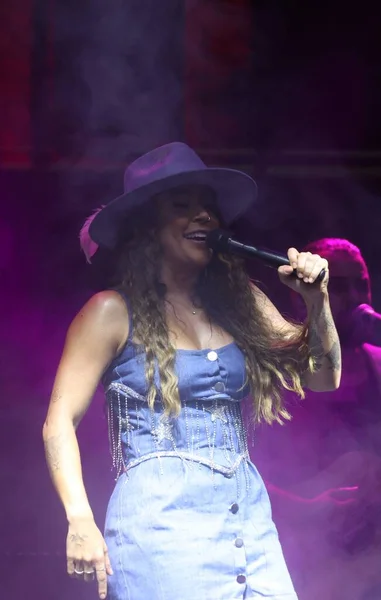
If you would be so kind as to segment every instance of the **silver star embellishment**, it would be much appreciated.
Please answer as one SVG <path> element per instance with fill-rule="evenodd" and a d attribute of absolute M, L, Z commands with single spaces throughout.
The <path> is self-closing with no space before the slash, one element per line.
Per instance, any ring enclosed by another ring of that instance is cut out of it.
<path fill-rule="evenodd" d="M 205 408 L 205 410 L 211 414 L 211 420 L 213 423 L 218 419 L 222 421 L 220 422 L 227 423 L 228 423 L 228 419 L 227 419 L 225 411 L 225 406 L 223 405 L 219 405 L 221 406 L 214 406 L 211 408 Z"/>
<path fill-rule="evenodd" d="M 173 438 L 172 429 L 172 425 L 170 421 L 166 420 L 161 420 L 158 426 L 152 430 L 152 434 L 156 439 L 157 443 L 161 444 L 161 442 L 166 439 L 172 442 Z"/>

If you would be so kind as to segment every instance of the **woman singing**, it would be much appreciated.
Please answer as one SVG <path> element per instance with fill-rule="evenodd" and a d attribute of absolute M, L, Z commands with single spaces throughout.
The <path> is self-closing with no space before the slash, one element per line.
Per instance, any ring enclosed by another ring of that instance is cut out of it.
<path fill-rule="evenodd" d="M 285 564 L 264 483 L 249 457 L 240 406 L 244 397 L 251 396 L 254 420 L 267 422 L 287 420 L 289 414 L 281 399 L 285 387 L 303 395 L 303 386 L 317 391 L 337 388 L 341 377 L 340 348 L 328 301 L 328 262 L 317 255 L 288 249 L 289 266 L 279 268 L 280 281 L 301 294 L 308 308 L 306 324 L 299 326 L 287 322 L 267 297 L 250 281 L 241 260 L 211 252 L 204 239 L 215 228 L 227 227 L 256 201 L 256 183 L 245 174 L 231 169 L 208 168 L 186 144 L 172 143 L 152 151 L 133 162 L 125 171 L 124 194 L 89 217 L 81 232 L 81 242 L 88 259 L 103 253 L 114 284 L 91 298 L 74 319 L 68 332 L 43 430 L 48 466 L 68 519 L 67 572 L 86 581 L 97 580 L 99 597 L 115 600 L 223 600 L 258 598 L 296 600 L 296 595 Z M 107 401 L 110 442 L 117 481 L 108 505 L 104 537 L 95 523 L 83 483 L 76 429 L 86 412 L 99 382 L 104 386 Z M 326 277 L 317 281 L 322 268 Z"/>

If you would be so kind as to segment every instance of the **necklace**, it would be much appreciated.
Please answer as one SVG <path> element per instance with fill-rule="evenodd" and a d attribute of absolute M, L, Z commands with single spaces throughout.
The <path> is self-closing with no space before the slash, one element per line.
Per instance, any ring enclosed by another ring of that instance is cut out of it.
<path fill-rule="evenodd" d="M 184 303 L 183 302 L 179 303 L 179 307 L 185 309 L 186 311 L 190 310 L 191 314 L 195 316 L 195 314 L 196 316 L 201 309 L 202 311 L 202 306 L 200 302 L 196 298 L 190 297 L 190 302 Z M 169 306 L 170 304 L 175 311 L 174 306 L 170 300 L 166 299 L 166 302 L 168 302 Z M 191 307 L 188 305 L 191 304 Z"/>
<path fill-rule="evenodd" d="M 195 315 L 197 314 L 197 310 L 200 310 L 202 307 L 200 303 L 196 297 L 191 297 L 192 309 L 192 314 Z"/>

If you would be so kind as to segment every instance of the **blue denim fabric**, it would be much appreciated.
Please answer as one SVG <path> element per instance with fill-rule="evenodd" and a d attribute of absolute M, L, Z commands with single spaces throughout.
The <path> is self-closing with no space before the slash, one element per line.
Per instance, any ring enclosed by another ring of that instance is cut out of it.
<path fill-rule="evenodd" d="M 242 422 L 240 403 L 248 392 L 245 382 L 245 360 L 239 348 L 233 343 L 216 350 L 178 351 L 176 363 L 182 408 L 179 418 L 165 418 L 160 398 L 151 410 L 146 401 L 147 392 L 144 371 L 144 353 L 129 341 L 121 355 L 110 367 L 103 378 L 108 402 L 110 445 L 118 478 L 107 509 L 105 534 L 114 573 L 109 579 L 109 600 L 241 600 L 255 598 L 278 600 L 297 600 L 285 562 L 271 513 L 270 503 L 263 481 L 248 455 L 245 429 Z"/>

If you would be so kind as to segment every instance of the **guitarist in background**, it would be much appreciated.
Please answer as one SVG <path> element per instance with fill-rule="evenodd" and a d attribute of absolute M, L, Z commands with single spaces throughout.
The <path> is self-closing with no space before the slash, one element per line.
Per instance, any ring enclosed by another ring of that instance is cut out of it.
<path fill-rule="evenodd" d="M 371 293 L 368 269 L 359 249 L 347 240 L 331 238 L 310 243 L 305 250 L 328 259 L 330 266 L 330 294 L 332 311 L 342 346 L 342 378 L 340 388 L 333 392 L 317 393 L 307 391 L 305 400 L 301 402 L 289 394 L 289 408 L 294 420 L 284 425 L 263 426 L 254 433 L 249 449 L 268 485 L 274 513 L 287 560 L 300 600 L 381 600 L 381 316 L 371 308 Z M 303 318 L 302 310 L 294 298 L 295 316 Z"/>

